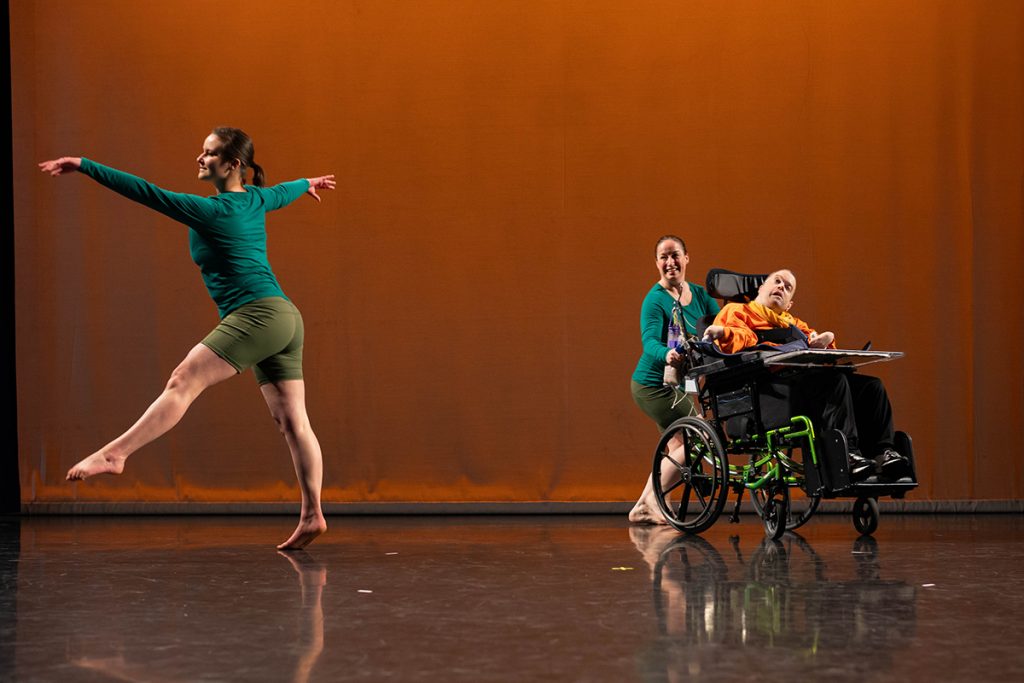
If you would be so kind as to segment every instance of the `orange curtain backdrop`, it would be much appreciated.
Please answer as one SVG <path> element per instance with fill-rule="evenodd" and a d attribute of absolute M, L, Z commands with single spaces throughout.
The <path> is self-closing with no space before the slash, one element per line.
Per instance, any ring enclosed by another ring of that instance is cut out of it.
<path fill-rule="evenodd" d="M 701 282 L 709 266 L 760 272 L 787 265 L 799 276 L 795 312 L 819 328 L 835 330 L 841 345 L 906 351 L 905 359 L 875 367 L 889 385 L 899 427 L 914 435 L 921 485 L 913 500 L 1021 499 L 1024 485 L 1017 445 L 1024 420 L 1022 226 L 1024 4 L 1015 1 L 633 2 L 586 0 L 250 3 L 226 14 L 199 0 L 11 2 L 19 438 L 23 501 L 296 501 L 297 489 L 287 453 L 250 374 L 210 389 L 170 434 L 133 456 L 124 475 L 69 485 L 62 480 L 69 466 L 129 426 L 159 392 L 174 366 L 217 320 L 188 253 L 185 229 L 80 177 L 50 179 L 36 172 L 34 162 L 66 154 L 85 155 L 178 191 L 209 193 L 195 178 L 194 158 L 211 126 L 238 125 L 252 134 L 270 182 L 334 172 L 340 187 L 320 205 L 304 200 L 268 218 L 270 262 L 306 320 L 307 405 L 325 455 L 324 501 L 629 501 L 646 480 L 657 431 L 631 402 L 628 383 L 639 352 L 639 304 L 655 279 L 653 241 L 666 231 L 684 235 L 691 250 L 689 280 Z"/>

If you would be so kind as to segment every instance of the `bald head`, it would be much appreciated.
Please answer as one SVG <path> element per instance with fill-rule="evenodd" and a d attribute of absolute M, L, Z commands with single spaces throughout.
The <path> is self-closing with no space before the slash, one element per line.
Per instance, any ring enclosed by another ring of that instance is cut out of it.
<path fill-rule="evenodd" d="M 764 282 L 759 288 L 755 301 L 779 314 L 788 311 L 792 305 L 796 284 L 795 275 L 789 269 L 781 269 L 768 275 Z"/>

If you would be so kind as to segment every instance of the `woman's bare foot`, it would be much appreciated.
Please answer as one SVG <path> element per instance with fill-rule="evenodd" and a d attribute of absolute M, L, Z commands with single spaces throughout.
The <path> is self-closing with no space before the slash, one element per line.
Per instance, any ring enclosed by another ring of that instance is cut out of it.
<path fill-rule="evenodd" d="M 296 528 L 289 539 L 283 543 L 277 546 L 277 550 L 294 550 L 303 548 L 313 541 L 317 537 L 325 532 L 327 528 L 327 524 L 321 513 L 314 516 L 301 518 Z"/>
<path fill-rule="evenodd" d="M 631 523 L 640 524 L 653 524 L 668 525 L 667 521 L 660 511 L 647 500 L 639 500 L 629 514 L 628 518 Z"/>
<path fill-rule="evenodd" d="M 85 458 L 71 468 L 66 475 L 66 481 L 83 480 L 88 477 L 98 474 L 119 474 L 123 472 L 125 458 L 117 458 L 97 452 Z"/>

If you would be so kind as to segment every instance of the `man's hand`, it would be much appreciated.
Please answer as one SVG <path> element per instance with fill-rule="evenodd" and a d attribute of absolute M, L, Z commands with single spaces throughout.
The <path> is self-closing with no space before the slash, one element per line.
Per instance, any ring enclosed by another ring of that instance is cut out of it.
<path fill-rule="evenodd" d="M 42 162 L 38 164 L 41 171 L 54 177 L 73 172 L 78 170 L 81 165 L 81 157 L 62 157 L 58 159 Z"/>
<path fill-rule="evenodd" d="M 725 330 L 724 326 L 718 325 L 711 325 L 706 328 L 703 338 L 704 341 L 712 341 L 720 339 L 724 336 Z"/>
<path fill-rule="evenodd" d="M 830 331 L 820 333 L 812 332 L 808 339 L 808 343 L 811 348 L 825 349 L 834 341 L 834 334 Z"/>
<path fill-rule="evenodd" d="M 313 197 L 316 201 L 320 202 L 321 198 L 317 193 L 317 189 L 324 189 L 335 190 L 335 185 L 334 174 L 312 178 L 306 178 L 310 186 L 306 193 Z"/>

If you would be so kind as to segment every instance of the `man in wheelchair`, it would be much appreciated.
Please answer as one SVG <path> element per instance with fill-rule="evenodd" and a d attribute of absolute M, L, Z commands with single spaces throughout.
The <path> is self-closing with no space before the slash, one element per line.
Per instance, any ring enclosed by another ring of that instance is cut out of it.
<path fill-rule="evenodd" d="M 881 379 L 861 374 L 828 370 L 812 370 L 775 379 L 762 390 L 760 401 L 763 413 L 782 422 L 794 413 L 809 416 L 819 430 L 837 429 L 845 435 L 849 449 L 850 474 L 853 479 L 862 479 L 875 474 L 888 479 L 902 477 L 910 467 L 908 459 L 896 450 L 892 407 Z M 723 353 L 736 353 L 753 348 L 785 351 L 813 348 L 836 348 L 835 335 L 828 331 L 819 333 L 790 313 L 796 286 L 796 278 L 789 269 L 772 272 L 758 288 L 756 298 L 748 303 L 730 303 L 724 306 L 704 333 L 704 340 L 713 341 Z"/>

